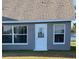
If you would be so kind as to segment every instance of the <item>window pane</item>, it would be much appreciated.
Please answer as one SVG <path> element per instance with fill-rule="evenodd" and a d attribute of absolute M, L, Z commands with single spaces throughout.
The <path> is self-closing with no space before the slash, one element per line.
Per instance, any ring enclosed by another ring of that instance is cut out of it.
<path fill-rule="evenodd" d="M 64 42 L 64 34 L 55 34 L 55 42 Z"/>
<path fill-rule="evenodd" d="M 43 28 L 39 28 L 38 37 L 39 38 L 43 38 L 44 36 L 44 29 Z"/>
<path fill-rule="evenodd" d="M 5 34 L 12 34 L 12 26 L 6 25 L 8 26 L 2 26 L 2 33 Z"/>
<path fill-rule="evenodd" d="M 14 35 L 14 43 L 27 43 L 27 35 Z"/>
<path fill-rule="evenodd" d="M 55 25 L 55 33 L 64 33 L 64 25 L 62 24 L 59 24 Z"/>
<path fill-rule="evenodd" d="M 2 35 L 2 43 L 12 43 L 12 35 Z"/>
<path fill-rule="evenodd" d="M 54 33 L 64 33 L 64 29 L 58 29 L 54 31 L 56 32 Z"/>
<path fill-rule="evenodd" d="M 27 34 L 27 27 L 25 26 L 15 26 L 14 29 L 14 33 L 17 34 Z"/>

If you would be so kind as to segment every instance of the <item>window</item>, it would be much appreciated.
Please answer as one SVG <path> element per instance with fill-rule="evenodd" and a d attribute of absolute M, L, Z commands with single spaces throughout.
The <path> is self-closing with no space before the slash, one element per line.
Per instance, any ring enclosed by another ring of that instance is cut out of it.
<path fill-rule="evenodd" d="M 26 43 L 27 42 L 26 38 L 27 40 L 27 27 L 25 26 L 14 26 L 14 43 Z"/>
<path fill-rule="evenodd" d="M 39 38 L 44 38 L 44 30 L 43 32 L 44 29 L 43 28 L 39 28 L 38 37 Z"/>
<path fill-rule="evenodd" d="M 7 26 L 2 26 L 2 31 L 3 29 L 2 34 L 2 43 L 7 43 L 14 44 L 18 44 L 21 43 L 19 44 L 23 43 L 25 44 L 26 42 L 27 44 L 27 26 L 22 26 L 18 25 L 14 26 L 6 25 Z"/>
<path fill-rule="evenodd" d="M 2 26 L 2 30 L 3 28 L 2 33 L 2 42 L 5 43 L 12 43 L 12 30 L 11 26 Z"/>
<path fill-rule="evenodd" d="M 65 38 L 64 40 L 65 36 L 65 24 L 54 24 L 53 31 L 54 29 L 53 38 L 54 36 L 53 43 L 56 44 L 64 44 L 65 42 Z"/>

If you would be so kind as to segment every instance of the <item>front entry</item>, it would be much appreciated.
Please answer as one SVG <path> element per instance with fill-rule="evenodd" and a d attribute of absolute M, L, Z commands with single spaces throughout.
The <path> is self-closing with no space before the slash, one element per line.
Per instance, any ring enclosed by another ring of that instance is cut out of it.
<path fill-rule="evenodd" d="M 47 49 L 47 24 L 35 24 L 35 51 L 46 51 Z"/>

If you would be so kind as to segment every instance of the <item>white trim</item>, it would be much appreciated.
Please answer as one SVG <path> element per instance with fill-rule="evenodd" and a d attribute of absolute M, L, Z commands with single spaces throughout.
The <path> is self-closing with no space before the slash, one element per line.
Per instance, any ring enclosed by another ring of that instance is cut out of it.
<path fill-rule="evenodd" d="M 65 24 L 61 24 L 64 25 L 64 33 L 55 33 L 55 25 L 62 25 L 60 24 L 54 24 L 53 27 L 53 44 L 65 44 L 65 33 L 66 25 Z M 64 34 L 64 42 L 62 43 L 56 43 L 55 40 L 55 34 Z"/>
<path fill-rule="evenodd" d="M 28 45 L 28 43 L 2 43 L 2 45 Z"/>
<path fill-rule="evenodd" d="M 4 35 L 13 35 L 11 34 L 1 34 Z"/>
<path fill-rule="evenodd" d="M 28 26 L 26 25 L 10 25 L 12 29 L 12 34 L 8 34 L 9 35 L 12 35 L 12 43 L 2 43 L 2 45 L 28 45 Z M 14 43 L 14 35 L 27 35 L 27 43 Z M 14 26 L 26 26 L 27 28 L 27 34 L 14 34 Z M 7 35 L 7 34 L 1 34 L 3 35 Z M 6 25 L 5 24 L 5 26 L 6 26 Z"/>
<path fill-rule="evenodd" d="M 35 49 L 32 51 L 48 51 L 48 49 L 44 50 L 35 50 Z"/>
<path fill-rule="evenodd" d="M 14 27 L 12 25 L 12 44 L 14 44 Z"/>
<path fill-rule="evenodd" d="M 16 35 L 28 35 L 26 34 L 13 34 Z"/>
<path fill-rule="evenodd" d="M 65 34 L 63 33 L 52 33 L 55 34 Z"/>
<path fill-rule="evenodd" d="M 63 20 L 59 19 L 58 20 L 56 19 L 52 19 L 50 20 L 30 20 L 26 21 L 28 20 L 24 21 L 26 20 L 22 21 L 2 21 L 2 23 L 29 23 L 42 22 L 61 22 L 66 21 L 70 21 L 72 20 L 67 20 L 61 19 Z"/>

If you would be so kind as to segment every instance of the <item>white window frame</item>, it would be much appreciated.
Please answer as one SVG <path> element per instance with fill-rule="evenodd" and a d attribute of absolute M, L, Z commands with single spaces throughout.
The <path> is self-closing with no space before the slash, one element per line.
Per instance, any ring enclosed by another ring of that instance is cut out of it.
<path fill-rule="evenodd" d="M 65 44 L 65 33 L 66 25 L 64 24 L 53 24 L 53 44 Z M 64 34 L 64 42 L 55 42 L 55 34 Z M 55 33 L 55 26 L 58 25 L 64 25 L 64 33 Z"/>
<path fill-rule="evenodd" d="M 2 45 L 28 45 L 28 26 L 26 25 L 10 25 L 12 29 L 12 34 L 9 35 L 12 35 L 12 43 L 2 43 Z M 26 26 L 27 28 L 27 34 L 14 34 L 14 26 Z M 27 43 L 14 43 L 14 35 L 26 35 L 27 37 Z M 8 35 L 6 34 L 1 34 L 4 35 Z M 5 24 L 4 26 L 6 26 Z"/>
<path fill-rule="evenodd" d="M 2 36 L 5 35 L 11 35 L 12 37 L 12 34 L 3 34 L 2 32 Z M 2 45 L 9 44 L 13 44 L 11 43 L 2 43 Z M 11 28 L 12 30 L 12 26 L 10 24 Z M 8 25 L 3 25 L 6 26 Z M 3 30 L 3 29 L 2 28 L 2 30 Z"/>

